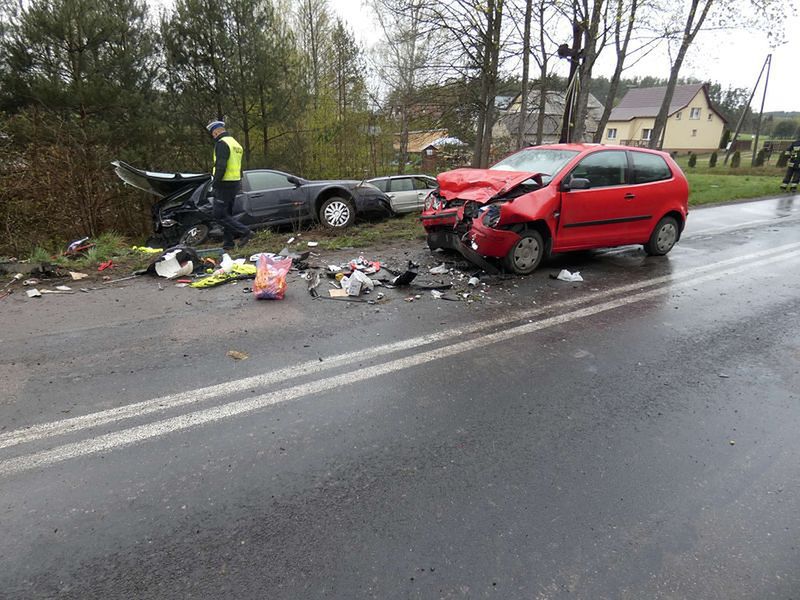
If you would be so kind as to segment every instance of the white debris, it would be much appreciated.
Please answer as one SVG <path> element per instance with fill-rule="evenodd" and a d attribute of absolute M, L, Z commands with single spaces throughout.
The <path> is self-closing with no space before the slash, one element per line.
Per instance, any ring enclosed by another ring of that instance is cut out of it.
<path fill-rule="evenodd" d="M 447 267 L 445 263 L 443 263 L 439 265 L 430 269 L 429 272 L 432 274 L 444 274 L 448 273 L 449 269 Z"/>
<path fill-rule="evenodd" d="M 569 282 L 580 282 L 584 281 L 582 277 L 579 272 L 572 273 L 564 268 L 559 274 L 556 279 Z"/>

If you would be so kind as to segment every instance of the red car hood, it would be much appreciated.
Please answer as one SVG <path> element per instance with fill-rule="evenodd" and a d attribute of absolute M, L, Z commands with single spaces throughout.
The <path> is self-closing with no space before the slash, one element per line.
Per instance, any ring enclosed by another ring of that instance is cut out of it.
<path fill-rule="evenodd" d="M 437 177 L 440 195 L 449 200 L 458 199 L 475 201 L 481 203 L 488 202 L 497 196 L 508 192 L 525 181 L 531 179 L 537 180 L 541 185 L 541 173 L 464 168 L 442 173 Z"/>

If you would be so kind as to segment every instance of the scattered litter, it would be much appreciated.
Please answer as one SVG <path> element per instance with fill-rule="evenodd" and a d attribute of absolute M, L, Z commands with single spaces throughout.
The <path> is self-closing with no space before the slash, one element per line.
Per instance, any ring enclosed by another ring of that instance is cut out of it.
<path fill-rule="evenodd" d="M 380 262 L 367 260 L 364 256 L 359 256 L 358 258 L 350 261 L 349 265 L 350 271 L 363 271 L 366 275 L 377 273 L 381 268 Z"/>
<path fill-rule="evenodd" d="M 176 283 L 175 287 L 180 288 L 186 287 L 189 286 L 189 283 L 183 282 L 180 282 Z"/>
<path fill-rule="evenodd" d="M 69 287 L 64 285 L 60 285 L 55 287 L 55 289 L 59 291 L 71 291 L 73 290 Z"/>
<path fill-rule="evenodd" d="M 430 269 L 428 273 L 435 274 L 444 274 L 448 273 L 449 269 L 447 268 L 446 263 L 443 263 L 439 265 Z"/>
<path fill-rule="evenodd" d="M 195 249 L 187 246 L 178 245 L 169 248 L 161 253 L 152 260 L 145 272 L 169 279 L 174 279 L 192 274 L 196 268 L 203 266 L 206 259 L 201 259 Z"/>
<path fill-rule="evenodd" d="M 154 248 L 146 246 L 132 246 L 130 250 L 144 254 L 157 254 L 161 253 L 165 250 L 161 248 Z"/>
<path fill-rule="evenodd" d="M 23 285 L 26 286 L 35 286 L 39 284 L 39 280 L 37 279 L 28 279 L 23 281 Z"/>
<path fill-rule="evenodd" d="M 26 290 L 26 293 L 29 298 L 41 297 L 43 295 L 42 294 L 38 289 L 34 288 L 32 289 Z"/>
<path fill-rule="evenodd" d="M 234 350 L 230 350 L 225 354 L 230 358 L 237 360 L 245 360 L 249 357 L 246 353 Z"/>
<path fill-rule="evenodd" d="M 287 241 L 286 243 L 288 244 L 292 244 L 295 240 L 295 237 L 290 237 Z"/>
<path fill-rule="evenodd" d="M 731 446 L 735 445 L 735 440 L 730 440 L 729 443 Z"/>
<path fill-rule="evenodd" d="M 102 277 L 103 282 L 107 284 L 112 283 L 116 283 L 131 280 L 139 277 L 139 274 L 133 274 L 133 275 L 120 278 L 116 279 L 112 279 L 111 277 L 107 275 Z"/>
<path fill-rule="evenodd" d="M 97 270 L 99 271 L 103 271 L 108 269 L 112 269 L 115 265 L 114 266 L 113 260 L 109 259 L 108 261 L 103 262 L 99 265 Z"/>
<path fill-rule="evenodd" d="M 407 302 L 414 302 L 415 298 L 414 296 L 410 296 L 412 297 L 407 297 L 404 299 L 406 303 Z"/>
<path fill-rule="evenodd" d="M 193 282 L 193 280 L 191 279 L 178 279 L 177 278 L 176 283 L 181 284 L 189 284 Z"/>
<path fill-rule="evenodd" d="M 73 281 L 81 280 L 86 278 L 90 275 L 83 273 L 70 271 L 69 273 Z"/>
<path fill-rule="evenodd" d="M 720 372 L 722 373 L 718 373 L 718 377 L 723 378 L 730 378 L 730 375 Z"/>
<path fill-rule="evenodd" d="M 320 274 L 317 272 L 307 274 L 308 288 L 309 293 L 313 298 L 318 296 L 317 288 L 320 283 Z"/>
<path fill-rule="evenodd" d="M 563 281 L 572 282 L 580 282 L 584 281 L 582 277 L 579 272 L 572 273 L 566 269 L 562 269 L 555 279 Z"/>
<path fill-rule="evenodd" d="M 472 276 L 468 281 L 468 286 L 472 287 L 476 287 L 480 282 L 479 278 L 476 276 Z"/>
<path fill-rule="evenodd" d="M 288 247 L 284 247 L 278 254 L 279 257 L 290 258 L 296 263 L 305 262 L 310 257 L 310 252 L 308 251 L 300 253 L 291 252 Z"/>
<path fill-rule="evenodd" d="M 164 291 L 164 287 L 163 286 L 160 282 L 156 285 L 158 285 L 158 290 L 160 291 Z"/>
<path fill-rule="evenodd" d="M 411 270 L 411 263 L 408 270 L 392 279 L 391 285 L 396 286 L 403 286 L 408 285 L 416 278 L 417 274 L 416 270 Z"/>
<path fill-rule="evenodd" d="M 16 282 L 22 279 L 24 275 L 21 273 L 16 273 L 9 282 L 5 285 L 4 290 L 8 290 L 10 286 L 14 284 Z"/>
<path fill-rule="evenodd" d="M 70 291 L 55 290 L 51 290 L 41 289 L 43 290 L 39 290 L 41 294 L 74 294 L 75 292 L 70 290 Z"/>
<path fill-rule="evenodd" d="M 254 295 L 258 299 L 270 299 L 283 300 L 287 286 L 286 277 L 292 266 L 292 258 L 275 259 L 263 256 L 259 258 L 256 276 L 253 286 Z"/>
<path fill-rule="evenodd" d="M 342 272 L 342 268 L 340 266 L 334 265 L 328 265 L 328 272 L 332 274 L 334 274 Z"/>
<path fill-rule="evenodd" d="M 348 292 L 344 289 L 339 288 L 335 289 L 331 289 L 327 291 L 329 292 L 329 297 L 334 298 L 339 298 L 348 297 Z"/>
<path fill-rule="evenodd" d="M 440 299 L 444 296 L 444 292 L 442 292 L 438 290 L 431 290 L 431 293 L 435 300 L 436 299 Z"/>
<path fill-rule="evenodd" d="M 96 244 L 89 242 L 90 237 L 86 237 L 81 239 L 71 242 L 68 246 L 64 253 L 67 256 L 74 256 L 79 254 L 94 247 Z"/>
<path fill-rule="evenodd" d="M 273 259 L 276 255 L 272 253 L 265 253 L 261 252 L 263 253 L 257 253 L 251 256 L 249 259 L 250 262 L 257 263 L 259 259 L 260 256 L 265 255 Z"/>
<path fill-rule="evenodd" d="M 310 241 L 306 243 L 308 247 L 316 247 L 320 244 L 318 242 Z"/>

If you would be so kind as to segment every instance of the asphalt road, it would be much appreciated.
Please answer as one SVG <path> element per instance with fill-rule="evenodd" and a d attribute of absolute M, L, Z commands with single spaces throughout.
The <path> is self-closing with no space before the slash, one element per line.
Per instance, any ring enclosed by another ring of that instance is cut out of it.
<path fill-rule="evenodd" d="M 199 291 L 140 281 L 83 294 L 28 299 L 17 293 L 0 303 L 0 598 L 242 598 L 799 599 L 800 588 L 800 197 L 692 211 L 685 236 L 669 256 L 654 260 L 633 247 L 558 257 L 528 278 L 485 281 L 466 302 L 437 301 L 424 291 L 411 303 L 406 292 L 389 290 L 382 305 L 312 300 L 297 279 L 283 302 L 256 302 L 237 285 Z M 582 272 L 584 283 L 565 283 L 547 277 L 563 268 Z M 225 357 L 231 348 L 250 355 L 241 362 Z"/>

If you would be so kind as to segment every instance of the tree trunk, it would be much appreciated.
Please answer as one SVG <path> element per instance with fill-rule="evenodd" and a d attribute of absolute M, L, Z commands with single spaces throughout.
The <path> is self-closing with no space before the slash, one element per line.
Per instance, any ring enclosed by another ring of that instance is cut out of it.
<path fill-rule="evenodd" d="M 690 11 L 686 23 L 679 51 L 670 70 L 670 76 L 662 103 L 653 128 L 648 146 L 653 149 L 662 148 L 666 124 L 669 116 L 669 107 L 672 100 L 682 64 L 687 52 L 697 33 L 702 26 L 714 0 L 692 0 Z M 696 22 L 697 9 L 701 1 L 705 2 L 701 13 Z"/>
<path fill-rule="evenodd" d="M 620 47 L 620 28 L 623 12 L 623 0 L 618 0 L 617 9 L 617 18 L 615 28 L 615 42 L 617 54 L 617 58 L 614 72 L 610 81 L 608 95 L 604 104 L 604 109 L 593 138 L 593 143 L 601 143 L 606 125 L 607 125 L 614 103 L 624 65 L 636 15 L 638 0 L 632 0 L 630 10 L 628 17 L 624 40 L 623 39 Z"/>
<path fill-rule="evenodd" d="M 524 21 L 523 46 L 523 66 L 519 120 L 517 135 L 517 142 L 516 146 L 518 149 L 525 146 L 525 135 L 527 122 L 528 110 L 529 80 L 529 67 L 531 50 L 530 45 L 532 10 L 532 4 L 533 0 L 526 0 L 526 5 Z"/>
<path fill-rule="evenodd" d="M 589 26 L 584 29 L 584 42 L 583 55 L 578 72 L 579 76 L 577 83 L 577 100 L 575 105 L 573 130 L 570 139 L 578 143 L 583 141 L 588 110 L 588 98 L 593 66 L 602 47 L 598 50 L 598 44 L 599 26 L 604 0 L 594 0 L 590 14 L 584 15 L 589 21 Z M 588 3 L 584 3 L 585 8 L 588 9 Z"/>

